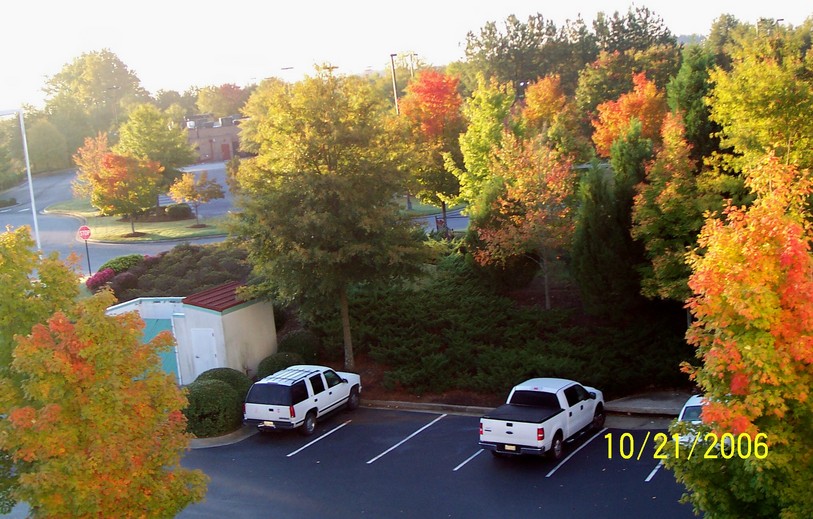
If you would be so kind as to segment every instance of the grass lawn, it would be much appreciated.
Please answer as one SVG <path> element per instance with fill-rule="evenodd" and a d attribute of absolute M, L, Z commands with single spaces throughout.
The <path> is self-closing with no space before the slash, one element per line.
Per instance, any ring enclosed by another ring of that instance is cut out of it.
<path fill-rule="evenodd" d="M 408 216 L 422 216 L 434 214 L 441 214 L 442 211 L 440 207 L 421 203 L 416 197 L 412 196 L 410 200 L 411 205 L 411 209 L 407 210 L 406 197 L 404 196 L 399 196 L 396 200 L 402 210 L 406 212 Z M 452 206 L 447 206 L 447 211 L 464 207 L 462 204 Z"/>
<path fill-rule="evenodd" d="M 131 226 L 129 221 L 123 221 L 117 216 L 100 216 L 98 211 L 90 205 L 87 200 L 73 199 L 73 200 L 49 206 L 45 211 L 53 213 L 63 213 L 84 218 L 87 226 L 92 230 L 91 240 L 98 241 L 127 243 L 163 240 L 179 240 L 227 234 L 226 223 L 228 216 L 220 216 L 212 218 L 201 218 L 200 223 L 207 227 L 193 227 L 196 223 L 195 218 L 176 221 L 152 222 L 135 222 L 135 231 L 141 235 L 134 237 L 127 237 L 131 232 Z"/>

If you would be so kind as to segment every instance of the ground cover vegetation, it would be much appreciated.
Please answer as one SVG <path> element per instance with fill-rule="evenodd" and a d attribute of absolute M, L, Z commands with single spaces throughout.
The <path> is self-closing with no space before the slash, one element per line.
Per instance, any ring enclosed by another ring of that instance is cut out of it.
<path fill-rule="evenodd" d="M 802 517 L 810 507 L 810 450 L 803 450 L 813 417 L 809 396 L 811 352 L 809 318 L 810 213 L 807 205 L 813 92 L 810 65 L 813 18 L 796 27 L 767 18 L 748 25 L 727 14 L 716 19 L 705 38 L 683 46 L 653 11 L 637 6 L 625 13 L 599 14 L 590 27 L 580 18 L 558 27 L 541 15 L 490 23 L 466 36 L 466 59 L 440 70 L 419 63 L 414 78 L 402 58 L 395 72 L 402 111 L 397 109 L 386 76 L 340 77 L 329 64 L 295 85 L 272 79 L 242 93 L 234 88 L 210 88 L 196 98 L 199 106 L 223 112 L 244 98 L 243 151 L 252 157 L 229 163 L 227 178 L 239 212 L 232 231 L 252 270 L 255 294 L 297 304 L 299 320 L 318 336 L 323 358 L 338 357 L 352 369 L 355 350 L 387 366 L 386 385 L 416 392 L 441 391 L 454 387 L 477 391 L 501 391 L 530 374 L 560 374 L 595 384 L 611 394 L 690 380 L 713 399 L 703 414 L 704 428 L 748 434 L 767 433 L 773 457 L 725 462 L 727 468 L 673 459 L 668 464 L 688 489 L 686 499 L 710 517 Z M 97 198 L 125 216 L 147 200 L 152 184 L 166 189 L 178 164 L 157 154 L 164 147 L 145 138 L 158 123 L 166 150 L 177 149 L 171 129 L 196 95 L 161 92 L 151 101 L 133 74 L 109 50 L 83 55 L 49 80 L 47 110 L 30 114 L 33 141 L 50 143 L 31 152 L 37 165 L 76 155 L 88 180 L 132 168 L 149 185 L 120 199 L 100 190 Z M 461 243 L 428 240 L 409 225 L 393 201 L 407 194 L 441 204 L 464 204 L 471 223 Z M 14 121 L 0 123 L 0 181 L 20 173 Z M 509 297 L 510 289 L 539 273 L 544 280 L 544 305 L 525 307 Z M 577 287 L 563 299 L 560 287 Z"/>

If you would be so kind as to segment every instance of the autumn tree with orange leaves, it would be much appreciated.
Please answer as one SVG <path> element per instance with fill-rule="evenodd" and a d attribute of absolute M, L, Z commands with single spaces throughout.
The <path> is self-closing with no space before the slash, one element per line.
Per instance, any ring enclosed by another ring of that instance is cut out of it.
<path fill-rule="evenodd" d="M 465 127 L 461 110 L 462 99 L 458 91 L 459 78 L 429 69 L 420 72 L 416 79 L 407 86 L 407 94 L 400 103 L 400 110 L 412 137 L 414 161 L 410 164 L 412 175 L 418 186 L 417 196 L 424 202 L 441 206 L 443 220 L 446 221 L 446 210 L 448 202 L 455 199 L 459 192 L 459 183 L 456 177 L 444 167 L 444 155 L 459 165 L 462 161 L 458 137 Z"/>
<path fill-rule="evenodd" d="M 483 246 L 474 252 L 474 257 L 479 263 L 504 265 L 510 258 L 520 255 L 531 257 L 539 263 L 543 273 L 546 310 L 551 308 L 547 269 L 557 253 L 571 243 L 573 230 L 572 205 L 575 183 L 575 174 L 572 162 L 546 146 L 539 140 L 526 141 L 516 137 L 510 132 L 504 132 L 502 146 L 497 152 L 492 164 L 494 174 L 505 182 L 503 193 L 492 203 L 491 216 L 484 222 L 477 222 L 476 232 Z"/>
<path fill-rule="evenodd" d="M 613 142 L 627 133 L 632 120 L 637 119 L 642 124 L 642 136 L 655 142 L 659 140 L 661 124 L 667 110 L 667 104 L 663 95 L 652 81 L 649 81 L 644 73 L 640 73 L 633 76 L 633 90 L 620 96 L 617 100 L 603 103 L 598 106 L 598 117 L 593 122 L 594 130 L 593 139 L 598 155 L 602 157 L 609 157 Z"/>
<path fill-rule="evenodd" d="M 180 468 L 180 458 L 189 441 L 183 412 L 187 400 L 171 376 L 162 371 L 158 353 L 171 347 L 172 337 L 166 332 L 147 344 L 141 342 L 144 324 L 136 312 L 107 317 L 104 310 L 115 301 L 110 292 L 80 302 L 70 313 L 57 312 L 44 324 L 35 325 L 29 336 L 18 337 L 11 375 L 0 378 L 0 411 L 7 418 L 0 422 L 0 448 L 11 453 L 20 473 L 16 497 L 28 504 L 35 517 L 173 517 L 188 505 L 205 497 L 206 477 L 202 472 Z M 16 385 L 11 377 L 17 375 L 23 382 Z"/>
<path fill-rule="evenodd" d="M 689 491 L 687 499 L 708 517 L 805 518 L 813 508 L 813 451 L 808 443 L 813 436 L 813 260 L 811 253 L 812 232 L 808 204 L 813 185 L 808 171 L 802 172 L 772 156 L 746 173 L 746 182 L 757 198 L 750 208 L 728 206 L 722 219 L 709 218 L 700 235 L 697 252 L 688 258 L 693 271 L 689 283 L 694 295 L 687 304 L 696 320 L 686 335 L 703 364 L 697 367 L 683 366 L 710 400 L 701 413 L 704 426 L 718 435 L 731 432 L 737 440 L 742 434 L 753 446 L 761 433 L 768 456 L 738 455 L 730 459 L 680 456 L 669 459 L 668 464 Z"/>

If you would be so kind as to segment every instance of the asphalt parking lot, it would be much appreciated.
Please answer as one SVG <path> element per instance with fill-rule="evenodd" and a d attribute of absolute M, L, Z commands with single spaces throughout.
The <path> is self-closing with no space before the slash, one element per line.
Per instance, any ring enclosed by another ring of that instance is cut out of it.
<path fill-rule="evenodd" d="M 619 435 L 629 431 L 628 441 L 642 447 L 646 433 L 653 435 L 660 430 L 630 430 L 614 428 L 588 434 L 569 445 L 563 462 L 533 458 L 496 459 L 477 446 L 479 418 L 472 416 L 363 408 L 351 413 L 341 411 L 320 423 L 315 435 L 307 439 L 293 431 L 255 435 L 232 445 L 190 451 L 184 457 L 183 466 L 203 469 L 211 478 L 206 502 L 188 507 L 179 517 L 195 518 L 204 517 L 342 518 L 355 517 L 477 517 L 618 518 L 627 517 L 692 518 L 691 507 L 677 502 L 683 491 L 668 471 L 661 470 L 653 456 L 655 443 L 651 440 L 628 460 L 618 454 Z M 607 432 L 613 433 L 613 459 L 608 459 Z"/>

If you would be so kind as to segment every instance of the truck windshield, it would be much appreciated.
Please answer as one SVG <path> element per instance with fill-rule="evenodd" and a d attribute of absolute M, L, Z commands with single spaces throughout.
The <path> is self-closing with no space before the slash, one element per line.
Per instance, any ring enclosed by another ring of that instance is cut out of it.
<path fill-rule="evenodd" d="M 519 390 L 514 392 L 508 404 L 518 405 L 540 407 L 558 409 L 560 408 L 558 400 L 555 394 L 546 392 L 521 390 Z"/>

